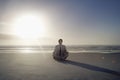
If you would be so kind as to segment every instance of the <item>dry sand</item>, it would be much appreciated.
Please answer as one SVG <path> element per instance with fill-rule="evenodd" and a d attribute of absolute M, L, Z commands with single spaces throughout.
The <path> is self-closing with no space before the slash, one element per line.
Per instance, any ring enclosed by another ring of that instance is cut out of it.
<path fill-rule="evenodd" d="M 52 58 L 52 54 L 48 53 L 41 53 L 37 54 L 31 53 L 32 54 L 26 53 L 27 54 L 21 53 L 11 53 L 7 54 L 1 53 L 0 56 L 0 80 L 120 80 L 120 54 L 118 53 L 112 54 L 108 54 L 82 53 L 78 53 L 74 54 L 74 53 L 69 54 L 69 55 L 68 59 L 64 62 L 60 62 L 56 61 Z"/>

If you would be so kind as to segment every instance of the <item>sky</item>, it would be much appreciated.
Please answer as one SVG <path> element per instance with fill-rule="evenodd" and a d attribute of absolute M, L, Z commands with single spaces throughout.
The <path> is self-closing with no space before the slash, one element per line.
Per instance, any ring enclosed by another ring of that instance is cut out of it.
<path fill-rule="evenodd" d="M 63 39 L 65 44 L 76 45 L 120 45 L 120 20 L 120 0 L 0 0 L 0 33 L 3 34 L 10 34 L 12 33 L 11 28 L 12 30 L 12 26 L 10 26 L 11 22 L 14 18 L 17 15 L 27 13 L 35 13 L 44 15 L 46 19 L 46 24 L 50 23 L 48 24 L 50 25 L 44 26 L 47 30 L 46 35 L 44 38 L 41 38 L 41 42 L 42 40 L 47 44 L 56 44 L 58 39 L 61 38 Z M 4 39 L 3 40 L 2 38 L 1 43 L 3 43 Z"/>

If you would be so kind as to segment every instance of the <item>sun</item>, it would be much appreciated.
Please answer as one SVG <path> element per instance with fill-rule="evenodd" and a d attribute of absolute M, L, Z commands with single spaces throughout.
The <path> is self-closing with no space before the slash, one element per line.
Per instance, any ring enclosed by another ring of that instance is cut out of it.
<path fill-rule="evenodd" d="M 13 33 L 17 36 L 24 39 L 35 39 L 41 37 L 43 37 L 45 33 L 46 29 L 44 25 L 44 23 L 45 23 L 43 18 L 37 15 L 33 14 L 23 14 L 18 16 L 14 19 L 13 24 Z"/>

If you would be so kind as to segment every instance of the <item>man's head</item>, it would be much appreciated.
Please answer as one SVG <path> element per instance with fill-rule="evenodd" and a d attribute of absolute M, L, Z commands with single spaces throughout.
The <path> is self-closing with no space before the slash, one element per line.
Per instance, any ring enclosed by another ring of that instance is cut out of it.
<path fill-rule="evenodd" d="M 63 41 L 62 39 L 59 39 L 58 42 L 61 46 Z"/>

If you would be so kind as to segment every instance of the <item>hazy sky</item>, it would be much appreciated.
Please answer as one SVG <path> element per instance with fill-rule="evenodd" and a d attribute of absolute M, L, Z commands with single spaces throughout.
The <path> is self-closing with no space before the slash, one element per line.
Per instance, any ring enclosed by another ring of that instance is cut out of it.
<path fill-rule="evenodd" d="M 31 12 L 36 12 L 39 14 L 45 14 L 50 24 L 50 26 L 47 26 L 48 30 L 47 35 L 49 35 L 49 38 L 44 38 L 47 39 L 51 38 L 49 43 L 55 43 L 53 42 L 60 38 L 63 38 L 65 42 L 65 44 L 89 44 L 116 45 L 120 45 L 120 0 L 0 0 L 0 32 L 3 33 L 12 33 L 9 31 L 11 28 L 11 26 L 9 26 L 10 22 L 14 16 L 20 13 Z"/>

